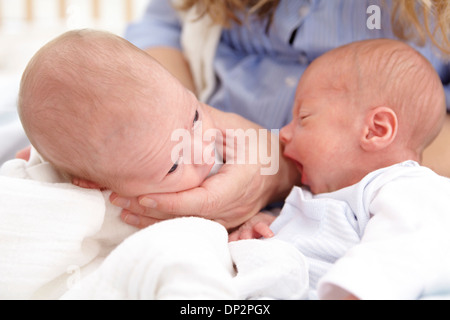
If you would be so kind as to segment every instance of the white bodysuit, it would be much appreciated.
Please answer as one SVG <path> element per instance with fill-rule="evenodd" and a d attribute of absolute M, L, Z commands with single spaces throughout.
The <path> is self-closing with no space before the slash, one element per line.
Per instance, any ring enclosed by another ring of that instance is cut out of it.
<path fill-rule="evenodd" d="M 395 165 L 372 172 L 355 185 L 327 194 L 312 195 L 309 191 L 297 187 L 292 190 L 280 215 L 271 226 L 277 238 L 289 242 L 305 255 L 309 264 L 310 290 L 318 289 L 318 298 L 341 298 L 350 293 L 364 299 L 416 299 L 439 279 L 450 273 L 450 179 L 439 176 L 430 170 L 411 161 Z"/>

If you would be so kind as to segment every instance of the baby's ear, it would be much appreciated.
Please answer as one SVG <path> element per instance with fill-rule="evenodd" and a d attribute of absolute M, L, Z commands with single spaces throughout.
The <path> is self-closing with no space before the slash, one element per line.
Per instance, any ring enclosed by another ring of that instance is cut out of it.
<path fill-rule="evenodd" d="M 73 184 L 79 187 L 89 189 L 98 189 L 102 190 L 103 188 L 98 184 L 94 182 L 85 179 L 79 178 L 74 178 L 76 177 L 72 178 L 72 184 Z"/>
<path fill-rule="evenodd" d="M 361 138 L 361 147 L 367 151 L 376 151 L 384 148 L 390 145 L 394 140 L 397 134 L 398 126 L 397 114 L 389 107 L 381 106 L 370 110 L 366 115 L 363 134 Z"/>

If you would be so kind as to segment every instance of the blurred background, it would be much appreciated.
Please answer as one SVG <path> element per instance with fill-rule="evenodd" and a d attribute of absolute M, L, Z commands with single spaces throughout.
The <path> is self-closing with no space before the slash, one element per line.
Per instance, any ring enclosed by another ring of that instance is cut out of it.
<path fill-rule="evenodd" d="M 132 20 L 137 19 L 143 12 L 148 0 L 0 0 L 0 72 L 15 72 L 23 67 L 33 53 L 49 40 L 67 30 L 87 27 L 104 29 L 122 35 L 127 23 Z"/>
<path fill-rule="evenodd" d="M 143 13 L 149 0 L 0 0 L 0 164 L 14 156 L 17 150 L 29 144 L 24 134 L 17 116 L 16 107 L 18 88 L 21 75 L 27 64 L 36 51 L 46 43 L 60 34 L 71 29 L 92 28 L 106 30 L 122 36 L 127 25 L 130 21 L 138 19 Z"/>

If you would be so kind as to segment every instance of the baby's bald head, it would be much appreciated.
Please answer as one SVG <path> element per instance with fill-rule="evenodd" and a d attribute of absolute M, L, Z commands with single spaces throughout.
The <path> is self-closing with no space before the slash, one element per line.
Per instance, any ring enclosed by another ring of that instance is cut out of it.
<path fill-rule="evenodd" d="M 127 41 L 115 35 L 103 32 L 90 30 L 80 30 L 67 32 L 44 46 L 31 60 L 23 75 L 19 97 L 19 113 L 25 130 L 31 142 L 44 157 L 64 172 L 74 176 L 107 184 L 98 180 L 112 175 L 103 171 L 108 163 L 115 169 L 124 164 L 114 163 L 120 159 L 119 154 L 132 151 L 132 141 L 145 131 L 150 130 L 151 122 L 144 120 L 149 113 L 156 117 L 164 105 L 158 99 L 170 95 L 161 84 L 172 80 L 167 72 L 144 52 L 135 47 Z"/>
<path fill-rule="evenodd" d="M 435 139 L 442 127 L 446 111 L 446 105 L 445 96 L 441 80 L 430 62 L 414 49 L 399 41 L 383 39 L 356 42 L 333 50 L 318 59 L 317 63 L 327 64 L 327 71 L 333 74 L 327 78 L 334 80 L 333 86 L 345 88 L 353 98 L 354 106 L 363 110 L 383 106 L 389 107 L 396 113 L 399 125 L 396 139 L 418 154 L 422 153 L 425 148 Z"/>

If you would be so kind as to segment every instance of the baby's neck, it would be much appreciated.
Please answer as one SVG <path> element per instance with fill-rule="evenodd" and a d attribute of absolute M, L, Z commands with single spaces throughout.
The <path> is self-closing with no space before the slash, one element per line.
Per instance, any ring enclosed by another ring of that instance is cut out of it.
<path fill-rule="evenodd" d="M 398 149 L 393 152 L 385 150 L 386 151 L 375 153 L 369 153 L 364 156 L 359 162 L 364 168 L 357 166 L 352 169 L 353 171 L 354 169 L 353 176 L 362 179 L 368 174 L 372 172 L 377 170 L 395 165 L 407 161 L 414 161 L 420 164 L 422 159 L 421 153 L 415 152 L 412 150 L 406 149 L 402 150 Z M 351 174 L 349 171 L 349 177 Z"/>

